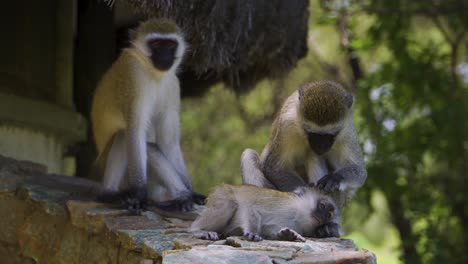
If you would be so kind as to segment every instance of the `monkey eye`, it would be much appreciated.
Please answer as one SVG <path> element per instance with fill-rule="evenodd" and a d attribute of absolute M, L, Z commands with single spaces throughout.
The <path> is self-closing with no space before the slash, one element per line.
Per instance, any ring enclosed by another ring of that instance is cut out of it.
<path fill-rule="evenodd" d="M 163 46 L 165 46 L 171 48 L 176 46 L 177 44 L 175 41 L 167 39 L 153 39 L 148 42 L 148 45 L 152 47 L 153 48 L 159 48 Z"/>
<path fill-rule="evenodd" d="M 162 41 L 160 40 L 152 40 L 147 43 L 152 47 L 156 48 L 161 46 L 162 45 Z"/>
<path fill-rule="evenodd" d="M 324 210 L 325 209 L 325 205 L 323 203 L 319 203 L 319 209 Z"/>

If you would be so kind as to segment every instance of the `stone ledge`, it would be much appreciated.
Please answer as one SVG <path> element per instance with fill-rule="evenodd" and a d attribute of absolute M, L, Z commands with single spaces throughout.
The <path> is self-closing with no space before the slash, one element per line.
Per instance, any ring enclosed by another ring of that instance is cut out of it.
<path fill-rule="evenodd" d="M 194 238 L 187 228 L 190 222 L 177 219 L 165 218 L 149 211 L 140 216 L 130 216 L 126 210 L 110 208 L 106 205 L 92 201 L 99 184 L 94 182 L 76 178 L 45 174 L 45 168 L 29 162 L 22 162 L 0 156 L 0 254 L 7 257 L 5 263 L 162 263 L 352 263 L 376 263 L 375 256 L 370 252 L 359 250 L 351 240 L 334 238 L 324 239 L 309 239 L 304 243 L 298 242 L 272 241 L 250 242 L 238 237 L 230 237 L 225 240 L 213 242 Z"/>

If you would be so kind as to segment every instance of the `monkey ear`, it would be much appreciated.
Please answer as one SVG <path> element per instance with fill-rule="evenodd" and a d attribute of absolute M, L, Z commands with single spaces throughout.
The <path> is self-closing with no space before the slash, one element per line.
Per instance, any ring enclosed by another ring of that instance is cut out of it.
<path fill-rule="evenodd" d="M 307 191 L 307 187 L 305 186 L 299 186 L 301 187 L 297 187 L 292 193 L 299 197 L 303 196 L 306 192 Z"/>
<path fill-rule="evenodd" d="M 136 29 L 130 29 L 129 28 L 128 33 L 129 40 L 133 40 L 132 41 L 136 39 L 137 31 Z"/>
<path fill-rule="evenodd" d="M 302 87 L 298 89 L 299 99 L 300 101 L 303 97 L 304 95 L 304 87 Z"/>

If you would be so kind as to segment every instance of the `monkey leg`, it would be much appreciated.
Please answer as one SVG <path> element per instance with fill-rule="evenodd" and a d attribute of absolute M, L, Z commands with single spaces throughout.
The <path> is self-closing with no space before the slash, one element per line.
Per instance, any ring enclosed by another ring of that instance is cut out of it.
<path fill-rule="evenodd" d="M 246 149 L 241 156 L 241 172 L 243 183 L 260 187 L 275 189 L 275 188 L 265 177 L 260 167 L 260 162 L 258 154 L 255 150 L 251 149 Z"/>
<path fill-rule="evenodd" d="M 192 224 L 190 229 L 193 231 L 203 230 L 207 231 L 211 231 L 221 233 L 226 233 L 229 223 L 232 222 L 234 216 L 236 215 L 238 208 L 237 204 L 232 200 L 220 198 L 213 204 L 206 207 L 195 220 Z"/>
<path fill-rule="evenodd" d="M 120 131 L 115 134 L 107 144 L 103 152 L 99 154 L 96 163 L 97 169 L 103 169 L 102 193 L 97 199 L 104 202 L 111 202 L 120 201 L 121 196 L 120 195 L 119 190 L 122 185 L 122 181 L 126 172 L 127 165 L 126 148 L 124 137 L 124 132 Z"/>
<path fill-rule="evenodd" d="M 206 197 L 195 193 L 187 187 L 179 173 L 177 172 L 172 164 L 161 151 L 159 147 L 156 144 L 148 143 L 148 177 L 149 195 L 154 202 L 156 207 L 162 210 L 171 211 L 176 210 L 185 212 L 192 211 L 195 204 L 204 204 Z"/>
<path fill-rule="evenodd" d="M 263 240 L 263 237 L 259 233 L 261 229 L 260 222 L 261 216 L 255 210 L 249 209 L 245 207 L 238 211 L 240 212 L 235 216 L 237 216 L 243 233 L 244 238 L 250 241 L 259 241 Z"/>

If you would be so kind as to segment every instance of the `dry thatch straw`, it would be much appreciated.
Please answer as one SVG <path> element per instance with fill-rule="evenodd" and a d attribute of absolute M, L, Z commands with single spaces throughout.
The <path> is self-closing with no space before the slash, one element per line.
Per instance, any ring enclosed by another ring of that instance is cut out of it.
<path fill-rule="evenodd" d="M 277 78 L 288 72 L 307 51 L 306 39 L 307 35 L 308 9 L 308 0 L 169 0 L 126 0 L 135 7 L 150 16 L 159 16 L 173 19 L 181 27 L 190 46 L 190 50 L 186 58 L 181 75 L 182 86 L 185 93 L 202 94 L 204 89 L 217 82 L 222 81 L 237 92 L 247 91 L 258 81 L 267 77 Z"/>

